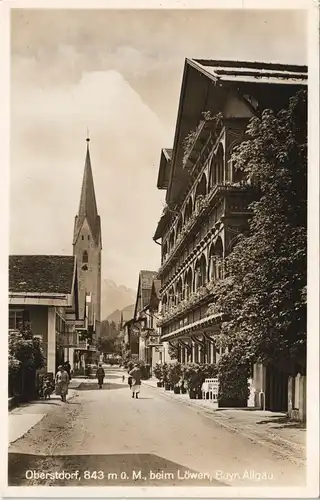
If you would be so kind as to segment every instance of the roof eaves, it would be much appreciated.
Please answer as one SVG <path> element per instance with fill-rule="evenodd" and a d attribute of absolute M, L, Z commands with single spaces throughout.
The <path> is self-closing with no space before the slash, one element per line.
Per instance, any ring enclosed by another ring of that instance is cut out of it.
<path fill-rule="evenodd" d="M 62 293 L 40 292 L 15 292 L 11 290 L 9 292 L 9 296 L 33 297 L 48 298 L 67 298 L 69 294 Z"/>
<path fill-rule="evenodd" d="M 281 63 L 273 63 L 254 61 L 238 61 L 206 59 L 196 59 L 192 59 L 192 60 L 204 66 L 213 67 L 217 67 L 226 68 L 230 67 L 239 69 L 241 70 L 243 68 L 255 70 L 278 71 L 287 71 L 295 73 L 307 73 L 308 69 L 307 65 L 297 65 Z"/>
<path fill-rule="evenodd" d="M 268 77 L 261 75 L 243 76 L 245 75 L 227 75 L 225 76 L 221 76 L 220 80 L 224 82 L 233 83 L 252 83 L 272 85 L 272 84 L 281 85 L 308 85 L 308 81 L 303 78 L 297 78 L 277 77 Z"/>
<path fill-rule="evenodd" d="M 166 197 L 167 203 L 171 196 L 172 185 L 172 181 L 174 176 L 175 164 L 177 152 L 177 146 L 179 138 L 179 134 L 180 124 L 182 113 L 183 104 L 185 96 L 187 74 L 189 66 L 191 66 L 191 59 L 186 58 L 184 66 L 182 79 L 182 83 L 179 100 L 178 111 L 175 130 L 174 140 L 172 156 L 170 173 Z"/>
<path fill-rule="evenodd" d="M 139 272 L 139 277 L 137 291 L 135 305 L 133 319 L 135 319 L 137 314 L 137 311 L 138 301 L 141 295 L 140 282 L 140 274 Z"/>
<path fill-rule="evenodd" d="M 162 150 L 165 157 L 168 162 L 171 162 L 172 154 L 172 149 L 170 148 L 163 148 Z"/>
<path fill-rule="evenodd" d="M 215 82 L 217 82 L 220 78 L 219 74 L 218 74 L 214 72 L 212 73 L 205 69 L 201 64 L 196 61 L 198 60 L 191 59 L 187 59 L 189 65 L 203 74 L 208 77 Z"/>

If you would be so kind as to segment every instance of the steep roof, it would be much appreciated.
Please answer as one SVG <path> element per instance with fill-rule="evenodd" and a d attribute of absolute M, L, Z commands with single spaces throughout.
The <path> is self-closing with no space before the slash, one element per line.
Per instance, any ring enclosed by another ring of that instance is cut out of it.
<path fill-rule="evenodd" d="M 75 244 L 81 230 L 84 220 L 87 219 L 93 237 L 97 245 L 100 243 L 101 233 L 101 229 L 100 218 L 98 214 L 95 193 L 89 148 L 89 139 L 87 139 L 87 147 L 85 165 L 80 200 L 78 214 L 75 219 L 74 238 L 73 244 Z"/>
<path fill-rule="evenodd" d="M 151 296 L 152 285 L 157 273 L 156 271 L 141 270 L 139 274 L 139 279 L 138 284 L 136 301 L 134 315 L 135 319 L 138 310 L 142 310 L 149 305 Z"/>
<path fill-rule="evenodd" d="M 9 292 L 22 293 L 35 293 L 71 294 L 74 282 L 75 260 L 75 256 L 39 255 L 11 255 L 9 258 Z"/>
<path fill-rule="evenodd" d="M 277 111 L 288 105 L 289 98 L 302 88 L 306 88 L 308 83 L 307 67 L 303 66 L 257 62 L 229 61 L 194 59 L 186 59 L 183 74 L 175 133 L 173 150 L 170 165 L 170 173 L 166 197 L 167 204 L 173 205 L 179 201 L 180 197 L 189 181 L 188 171 L 182 166 L 183 150 L 183 142 L 189 132 L 195 129 L 203 118 L 202 113 L 209 110 L 213 116 L 224 109 L 228 101 L 233 98 L 240 100 L 253 115 L 258 113 L 267 108 L 271 108 Z"/>
<path fill-rule="evenodd" d="M 173 148 L 172 150 L 172 148 L 168 149 L 170 148 L 164 148 L 163 151 L 164 154 L 167 160 L 167 161 L 171 161 L 172 155 Z"/>
<path fill-rule="evenodd" d="M 155 295 L 157 299 L 161 299 L 160 298 L 161 280 L 159 279 L 155 279 L 153 280 L 152 291 Z"/>
<path fill-rule="evenodd" d="M 167 189 L 170 175 L 170 168 L 173 150 L 171 149 L 165 148 L 161 150 L 160 165 L 158 177 L 157 184 L 158 189 Z"/>
<path fill-rule="evenodd" d="M 157 273 L 155 271 L 151 271 L 144 270 L 140 271 L 140 278 L 141 286 L 142 290 L 148 291 L 150 290 L 151 291 L 153 279 Z"/>
<path fill-rule="evenodd" d="M 297 83 L 307 85 L 307 66 L 299 65 L 294 65 L 275 63 L 256 62 L 250 61 L 226 61 L 212 60 L 194 59 L 188 61 L 205 74 L 206 73 L 215 80 L 233 82 L 233 81 L 244 82 L 287 84 L 291 85 Z"/>

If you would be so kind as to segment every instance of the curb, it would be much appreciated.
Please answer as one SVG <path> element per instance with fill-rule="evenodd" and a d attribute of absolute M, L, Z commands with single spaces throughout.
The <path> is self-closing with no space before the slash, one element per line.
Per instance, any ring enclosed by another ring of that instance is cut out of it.
<path fill-rule="evenodd" d="M 10 411 L 14 409 L 18 404 L 17 398 L 13 396 L 13 397 L 8 398 L 8 411 Z"/>
<path fill-rule="evenodd" d="M 220 414 L 219 417 L 215 411 L 201 405 L 197 405 L 173 396 L 165 391 L 163 392 L 159 392 L 159 394 L 167 398 L 183 404 L 193 410 L 214 422 L 224 428 L 230 431 L 241 435 L 258 444 L 260 444 L 271 449 L 276 453 L 293 462 L 299 465 L 306 466 L 306 459 L 292 456 L 292 450 L 288 451 L 276 445 L 273 441 L 281 441 L 284 445 L 291 446 L 293 449 L 305 452 L 305 449 L 298 444 L 293 442 L 291 442 L 272 433 L 268 432 L 268 434 L 272 441 L 268 441 L 268 436 L 265 441 L 259 434 L 254 432 L 255 428 L 251 425 L 247 426 L 248 433 L 238 427 L 227 423 L 223 419 L 227 420 L 227 417 Z M 159 389 L 147 383 L 143 384 L 154 389 Z"/>
<path fill-rule="evenodd" d="M 33 424 L 20 436 L 11 441 L 10 442 L 8 438 L 8 448 L 12 445 L 14 444 L 21 439 L 22 439 L 37 425 L 47 416 L 47 414 L 43 414 L 39 420 Z"/>

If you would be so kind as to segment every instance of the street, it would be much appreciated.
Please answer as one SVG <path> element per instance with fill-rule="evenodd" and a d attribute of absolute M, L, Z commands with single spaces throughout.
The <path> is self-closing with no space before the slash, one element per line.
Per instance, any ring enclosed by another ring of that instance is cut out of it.
<path fill-rule="evenodd" d="M 230 432 L 205 416 L 201 411 L 195 411 L 172 399 L 166 398 L 162 391 L 143 384 L 139 400 L 132 399 L 127 383 L 122 381 L 122 371 L 117 368 L 105 367 L 107 374 L 103 388 L 99 390 L 95 380 L 84 380 L 67 403 L 62 403 L 54 394 L 47 404 L 50 408 L 49 413 L 27 433 L 9 447 L 8 486 L 44 485 L 61 486 L 133 486 L 185 486 L 189 485 L 206 486 L 304 486 L 304 467 L 276 454 L 272 449 L 249 440 L 240 433 Z"/>

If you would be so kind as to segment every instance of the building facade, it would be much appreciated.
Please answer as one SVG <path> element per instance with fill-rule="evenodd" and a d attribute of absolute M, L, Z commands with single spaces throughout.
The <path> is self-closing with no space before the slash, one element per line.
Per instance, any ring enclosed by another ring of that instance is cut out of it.
<path fill-rule="evenodd" d="M 159 344 L 160 338 L 157 327 L 160 281 L 156 279 L 157 272 L 153 271 L 142 270 L 139 274 L 137 293 L 132 328 L 138 333 L 139 343 L 139 359 L 143 361 L 151 367 L 154 363 L 152 358 L 153 352 L 153 344 Z M 159 358 L 155 355 L 155 359 Z"/>
<path fill-rule="evenodd" d="M 158 324 L 161 312 L 161 304 L 160 297 L 161 281 L 158 279 L 154 279 L 152 283 L 151 293 L 150 297 L 150 301 L 146 311 L 149 317 L 149 323 L 147 323 L 147 329 L 148 327 L 145 343 L 147 349 L 149 350 L 151 359 L 150 364 L 152 371 L 157 363 L 162 363 L 166 361 L 164 356 L 165 352 L 164 347 L 160 340 L 160 328 Z"/>
<path fill-rule="evenodd" d="M 79 319 L 79 311 L 77 281 L 77 272 L 76 257 L 70 256 L 26 255 L 27 256 L 13 255 L 9 257 L 9 330 L 18 330 L 20 325 L 27 323 L 31 324 L 32 334 L 40 339 L 46 360 L 45 371 L 55 373 L 57 368 L 58 364 L 66 360 L 66 353 L 67 337 L 70 326 L 70 315 L 72 319 L 72 328 L 76 322 L 82 326 L 84 321 Z"/>
<path fill-rule="evenodd" d="M 139 354 L 139 331 L 135 326 L 135 322 L 133 318 L 131 318 L 123 323 L 122 332 L 123 330 L 123 352 L 130 351 L 131 355 L 132 355 L 138 358 Z"/>
<path fill-rule="evenodd" d="M 215 313 L 212 294 L 213 284 L 224 276 L 224 262 L 240 235 L 247 230 L 251 197 L 248 187 L 250 181 L 233 168 L 232 155 L 234 148 L 244 140 L 246 128 L 251 118 L 260 114 L 263 109 L 270 108 L 279 110 L 287 106 L 290 97 L 307 84 L 306 68 L 302 67 L 267 64 L 194 60 L 187 59 L 185 63 L 173 149 L 162 149 L 157 187 L 166 191 L 166 206 L 158 224 L 154 237 L 155 241 L 161 240 L 162 257 L 158 277 L 161 281 L 161 339 L 164 344 L 174 349 L 180 361 L 217 363 L 222 353 L 215 345 L 215 334 L 219 331 L 221 318 Z M 287 394 L 288 375 L 279 373 L 267 373 L 263 365 L 256 365 L 252 370 L 250 405 L 279 410 L 288 407 Z M 276 385 L 271 396 L 271 388 Z"/>

